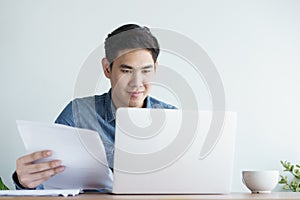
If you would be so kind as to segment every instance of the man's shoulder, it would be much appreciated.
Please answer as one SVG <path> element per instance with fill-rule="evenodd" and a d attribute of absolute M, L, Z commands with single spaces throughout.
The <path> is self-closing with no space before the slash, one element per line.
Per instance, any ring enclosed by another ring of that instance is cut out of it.
<path fill-rule="evenodd" d="M 101 112 L 98 113 L 97 111 L 101 111 L 105 112 L 103 108 L 104 108 L 106 104 L 106 100 L 104 100 L 108 97 L 108 93 L 104 93 L 104 94 L 77 98 L 73 99 L 64 109 L 60 114 L 55 121 L 55 123 L 63 124 L 71 126 L 78 126 L 75 122 L 74 117 L 82 117 L 82 116 L 86 117 L 90 115 L 94 116 L 95 115 L 95 111 L 99 114 L 103 113 Z"/>
<path fill-rule="evenodd" d="M 148 97 L 149 104 L 149 108 L 155 108 L 170 109 L 176 109 L 178 108 L 170 104 L 164 102 L 153 97 L 149 96 Z"/>
<path fill-rule="evenodd" d="M 76 98 L 72 100 L 72 103 L 79 104 L 88 104 L 88 105 L 97 103 L 102 102 L 104 102 L 107 97 L 108 93 L 104 93 L 100 95 L 87 96 L 85 97 Z"/>

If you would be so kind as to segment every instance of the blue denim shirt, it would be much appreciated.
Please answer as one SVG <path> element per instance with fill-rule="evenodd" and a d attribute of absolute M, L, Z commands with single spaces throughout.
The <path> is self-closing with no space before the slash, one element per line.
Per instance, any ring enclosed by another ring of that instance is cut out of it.
<path fill-rule="evenodd" d="M 70 126 L 75 127 L 88 129 L 93 130 L 98 132 L 103 142 L 106 152 L 107 159 L 109 167 L 113 170 L 113 165 L 115 130 L 115 108 L 113 105 L 111 97 L 111 89 L 109 92 L 101 95 L 97 95 L 89 97 L 79 98 L 75 99 L 68 104 L 58 117 L 55 122 L 56 123 Z M 174 106 L 167 104 L 152 97 L 147 96 L 144 103 L 144 108 L 154 108 L 173 109 L 177 109 Z M 13 178 L 17 189 L 23 189 L 18 183 L 15 177 Z M 35 189 L 43 189 L 42 185 L 40 185 Z"/>

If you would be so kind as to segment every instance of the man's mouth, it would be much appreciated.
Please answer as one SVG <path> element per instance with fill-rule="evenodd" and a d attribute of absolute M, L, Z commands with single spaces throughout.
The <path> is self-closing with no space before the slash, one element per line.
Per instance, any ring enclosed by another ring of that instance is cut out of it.
<path fill-rule="evenodd" d="M 132 97 L 136 98 L 142 95 L 143 95 L 143 91 L 135 91 L 133 92 L 129 92 L 131 96 Z"/>

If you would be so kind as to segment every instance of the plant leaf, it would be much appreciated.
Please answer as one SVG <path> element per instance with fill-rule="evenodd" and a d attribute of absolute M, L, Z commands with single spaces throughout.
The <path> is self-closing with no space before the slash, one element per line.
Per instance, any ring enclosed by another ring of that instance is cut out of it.
<path fill-rule="evenodd" d="M 0 178 L 0 190 L 9 190 L 9 189 L 2 181 L 1 176 Z"/>
<path fill-rule="evenodd" d="M 284 187 L 283 185 L 283 189 L 288 190 L 290 189 L 289 185 L 285 185 Z"/>
<path fill-rule="evenodd" d="M 287 176 L 284 176 L 280 175 L 281 179 L 278 183 L 281 184 L 287 184 Z"/>

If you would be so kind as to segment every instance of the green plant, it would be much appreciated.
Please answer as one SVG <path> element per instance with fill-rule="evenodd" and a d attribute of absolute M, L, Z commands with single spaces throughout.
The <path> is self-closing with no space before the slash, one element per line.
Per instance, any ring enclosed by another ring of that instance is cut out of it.
<path fill-rule="evenodd" d="M 0 190 L 9 190 L 9 189 L 2 181 L 1 176 L 0 178 Z"/>
<path fill-rule="evenodd" d="M 286 162 L 280 161 L 284 169 L 284 172 L 289 172 L 294 176 L 293 180 L 289 181 L 287 176 L 280 175 L 281 179 L 279 182 L 279 184 L 284 184 L 283 189 L 288 190 L 290 190 L 294 192 L 300 192 L 300 165 L 296 164 L 297 165 L 294 165 L 289 162 L 285 161 Z"/>

